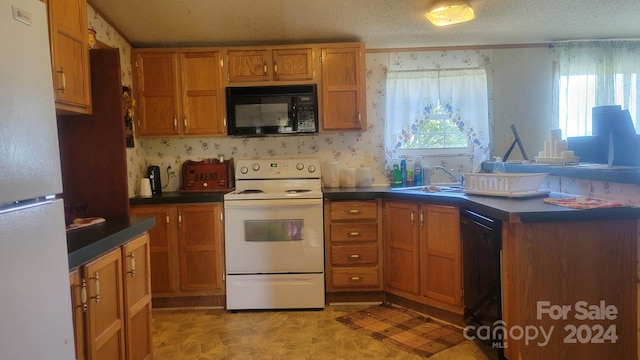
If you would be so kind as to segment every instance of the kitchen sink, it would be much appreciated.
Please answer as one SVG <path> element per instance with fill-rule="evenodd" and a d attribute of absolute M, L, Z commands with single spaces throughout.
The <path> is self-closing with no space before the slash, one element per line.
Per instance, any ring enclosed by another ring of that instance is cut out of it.
<path fill-rule="evenodd" d="M 436 193 L 440 192 L 457 193 L 461 193 L 467 188 L 459 184 L 444 183 L 442 184 L 435 184 L 419 186 L 393 187 L 391 189 L 394 191 L 405 191 L 427 193 Z"/>

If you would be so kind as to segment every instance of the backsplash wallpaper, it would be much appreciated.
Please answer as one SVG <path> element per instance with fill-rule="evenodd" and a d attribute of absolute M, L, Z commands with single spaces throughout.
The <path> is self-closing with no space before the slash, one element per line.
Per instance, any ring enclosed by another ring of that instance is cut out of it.
<path fill-rule="evenodd" d="M 388 170 L 384 162 L 383 143 L 385 76 L 387 70 L 394 67 L 413 68 L 432 68 L 455 65 L 462 67 L 483 65 L 487 66 L 487 74 L 491 85 L 491 50 L 459 50 L 444 52 L 371 52 L 366 54 L 366 68 L 367 130 L 362 132 L 349 131 L 324 133 L 313 135 L 289 137 L 238 138 L 218 137 L 196 138 L 135 138 L 134 147 L 127 150 L 128 183 L 130 196 L 138 195 L 140 179 L 146 176 L 147 165 L 160 165 L 164 191 L 178 191 L 180 187 L 180 176 L 182 163 L 187 160 L 197 161 L 210 158 L 217 158 L 220 154 L 227 158 L 304 157 L 315 157 L 323 161 L 339 161 L 341 167 L 370 167 L 372 171 L 372 185 L 388 185 Z M 549 176 L 541 188 L 575 194 L 580 194 L 640 205 L 640 184 L 624 184 Z M 88 25 L 97 32 L 96 38 L 101 42 L 120 49 L 122 65 L 122 81 L 124 86 L 132 86 L 132 70 L 130 61 L 131 45 L 88 5 Z M 424 157 L 426 163 L 432 166 L 441 165 L 456 171 L 468 172 L 471 168 L 471 155 L 458 154 L 449 156 Z M 431 177 L 434 182 L 449 181 L 441 171 Z M 494 119 L 490 109 L 490 123 Z M 491 102 L 494 94 L 489 94 Z"/>

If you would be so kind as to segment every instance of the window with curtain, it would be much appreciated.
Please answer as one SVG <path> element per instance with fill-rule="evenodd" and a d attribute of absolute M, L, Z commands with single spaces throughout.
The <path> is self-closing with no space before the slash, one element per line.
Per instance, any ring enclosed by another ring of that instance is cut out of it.
<path fill-rule="evenodd" d="M 583 136 L 592 135 L 592 108 L 597 106 L 610 105 L 619 105 L 624 109 L 628 109 L 638 132 L 638 117 L 640 113 L 638 106 L 638 91 L 640 87 L 638 76 L 640 72 L 640 41 L 583 41 L 554 44 L 553 48 L 556 53 L 557 72 L 556 83 L 557 96 L 555 96 L 558 125 L 564 136 Z"/>
<path fill-rule="evenodd" d="M 387 71 L 386 88 L 385 141 L 387 161 L 395 156 L 427 154 L 474 153 L 474 169 L 479 169 L 481 162 L 489 157 L 488 95 L 486 71 L 482 68 L 471 69 L 403 70 Z"/>

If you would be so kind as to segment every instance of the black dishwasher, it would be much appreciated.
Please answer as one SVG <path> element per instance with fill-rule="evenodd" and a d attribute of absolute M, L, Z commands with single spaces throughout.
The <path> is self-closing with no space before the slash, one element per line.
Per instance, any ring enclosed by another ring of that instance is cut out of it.
<path fill-rule="evenodd" d="M 502 222 L 466 209 L 461 209 L 461 231 L 464 299 L 464 320 L 467 325 L 465 329 L 465 336 L 474 339 L 491 359 L 504 359 L 503 352 L 502 332 L 503 328 L 501 308 L 501 251 L 502 247 L 501 236 Z"/>

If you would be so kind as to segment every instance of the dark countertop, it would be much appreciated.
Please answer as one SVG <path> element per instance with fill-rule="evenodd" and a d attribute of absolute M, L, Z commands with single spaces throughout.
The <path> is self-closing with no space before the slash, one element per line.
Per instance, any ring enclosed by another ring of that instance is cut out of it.
<path fill-rule="evenodd" d="M 122 218 L 106 219 L 105 222 L 87 227 L 73 230 L 67 232 L 67 240 L 69 269 L 72 269 L 85 263 L 137 237 L 145 232 L 155 226 L 155 218 L 151 217 L 131 217 L 127 218 Z"/>
<path fill-rule="evenodd" d="M 384 186 L 367 188 L 327 188 L 323 189 L 325 199 L 338 200 L 363 200 L 379 198 L 424 202 L 435 204 L 456 206 L 478 212 L 486 216 L 492 217 L 505 222 L 549 222 L 633 219 L 640 219 L 640 208 L 634 207 L 604 208 L 580 210 L 545 203 L 543 199 L 547 195 L 529 198 L 508 198 L 491 196 L 469 195 L 462 193 L 436 192 L 432 193 L 401 190 L 397 190 Z M 552 193 L 548 196 L 557 197 L 567 197 L 567 194 Z"/>
<path fill-rule="evenodd" d="M 530 198 L 507 198 L 491 196 L 468 195 L 461 193 L 438 192 L 433 193 L 399 190 L 395 190 L 388 186 L 374 186 L 365 188 L 323 188 L 323 195 L 325 199 L 338 200 L 367 200 L 379 198 L 426 202 L 432 204 L 449 205 L 467 209 L 507 222 L 541 222 L 628 219 L 640 219 L 640 208 L 633 207 L 605 208 L 581 210 L 558 206 L 545 203 L 543 199 L 547 195 Z M 149 197 L 138 197 L 130 198 L 130 205 L 155 205 L 185 203 L 212 202 L 224 202 L 224 192 L 192 193 L 167 192 Z M 550 193 L 554 197 L 566 197 L 566 194 Z"/>
<path fill-rule="evenodd" d="M 160 205 L 167 204 L 190 203 L 215 202 L 223 202 L 224 193 L 232 191 L 232 189 L 222 192 L 164 192 L 147 197 L 141 196 L 130 197 L 130 205 Z"/>

